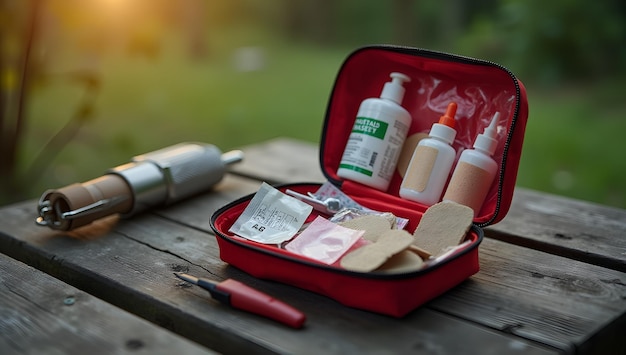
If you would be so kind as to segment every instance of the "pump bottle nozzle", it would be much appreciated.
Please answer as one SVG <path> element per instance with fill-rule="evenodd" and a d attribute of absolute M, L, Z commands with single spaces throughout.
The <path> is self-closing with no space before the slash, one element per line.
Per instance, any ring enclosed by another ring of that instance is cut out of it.
<path fill-rule="evenodd" d="M 389 76 L 393 79 L 389 82 L 385 83 L 380 98 L 390 100 L 396 102 L 397 104 L 401 104 L 404 96 L 405 90 L 403 86 L 403 82 L 410 82 L 410 77 L 404 74 L 397 72 L 392 72 Z"/>

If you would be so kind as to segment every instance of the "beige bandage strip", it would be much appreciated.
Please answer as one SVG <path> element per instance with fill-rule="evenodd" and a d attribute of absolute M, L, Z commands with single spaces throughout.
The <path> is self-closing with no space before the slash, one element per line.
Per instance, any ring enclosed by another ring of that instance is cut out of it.
<path fill-rule="evenodd" d="M 434 166 L 436 162 L 439 151 L 433 147 L 425 146 L 418 146 L 415 151 L 414 155 L 409 165 L 402 183 L 402 188 L 413 190 L 419 192 L 423 192 L 427 186 Z M 420 162 L 418 167 L 414 162 Z"/>
<path fill-rule="evenodd" d="M 420 132 L 407 137 L 403 145 L 397 164 L 397 170 L 401 177 L 404 178 L 414 152 L 418 144 L 422 139 L 426 138 L 430 135 L 425 132 Z"/>
<path fill-rule="evenodd" d="M 393 256 L 407 249 L 415 238 L 409 233 L 403 230 L 393 229 L 395 230 L 389 230 L 380 236 L 376 242 L 357 249 L 345 255 L 340 261 L 340 265 L 347 270 L 362 272 L 369 272 L 374 270 L 382 265 Z"/>
<path fill-rule="evenodd" d="M 464 162 L 460 162 L 456 168 L 452 179 L 444 195 L 443 200 L 450 200 L 469 207 L 473 209 L 477 216 L 491 187 L 493 180 L 492 175 L 487 171 L 477 166 Z"/>
<path fill-rule="evenodd" d="M 363 238 L 373 242 L 376 242 L 381 235 L 392 228 L 392 222 L 386 217 L 379 215 L 365 215 L 339 223 L 341 226 L 352 229 L 365 231 Z"/>
<path fill-rule="evenodd" d="M 474 214 L 472 209 L 466 206 L 450 201 L 436 203 L 427 209 L 414 233 L 415 238 L 414 245 L 429 252 L 435 256 L 439 255 L 444 252 L 446 248 L 460 244 L 464 239 L 466 234 L 471 226 Z"/>
<path fill-rule="evenodd" d="M 390 273 L 401 273 L 415 271 L 421 268 L 424 263 L 423 259 L 415 253 L 408 250 L 404 250 L 399 253 L 394 255 L 388 259 L 385 263 L 373 271 L 379 272 Z"/>
<path fill-rule="evenodd" d="M 413 244 L 409 246 L 408 250 L 419 256 L 421 258 L 425 260 L 426 260 L 432 257 L 432 254 L 428 251 L 421 248 Z"/>

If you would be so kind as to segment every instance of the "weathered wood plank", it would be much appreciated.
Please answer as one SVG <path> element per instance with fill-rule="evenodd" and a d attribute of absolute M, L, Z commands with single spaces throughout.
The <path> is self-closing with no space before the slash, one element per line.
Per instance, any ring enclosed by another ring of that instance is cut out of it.
<path fill-rule="evenodd" d="M 511 208 L 506 217 L 499 223 L 486 229 L 487 236 L 574 259 L 583 261 L 626 272 L 626 210 L 609 207 L 559 196 L 542 193 L 526 189 L 518 188 L 515 192 Z"/>
<path fill-rule="evenodd" d="M 142 317 L 154 323 L 220 352 L 235 353 L 250 353 L 265 352 L 265 348 L 231 330 L 241 325 L 241 321 L 227 308 L 215 303 L 213 307 L 184 312 L 180 308 L 180 294 L 187 288 L 173 276 L 174 271 L 193 270 L 187 261 L 166 250 L 157 250 L 148 243 L 141 242 L 132 235 L 113 231 L 129 222 L 152 226 L 158 230 L 147 229 L 146 239 L 163 233 L 177 239 L 177 243 L 188 245 L 184 238 L 190 238 L 195 245 L 189 249 L 203 250 L 203 243 L 209 239 L 206 233 L 186 229 L 175 223 L 143 214 L 131 222 L 110 220 L 112 230 L 104 234 L 91 234 L 89 228 L 83 228 L 80 234 L 74 233 L 66 234 L 43 229 L 33 230 L 31 225 L 19 230 L 27 238 L 13 241 L 0 231 L 0 251 L 48 273 L 88 293 Z M 203 270 L 216 270 L 214 274 L 220 274 L 219 269 L 225 266 L 218 262 L 217 255 L 212 255 L 202 266 Z M 205 322 L 195 313 L 208 312 L 212 322 Z M 150 223 L 153 219 L 160 223 Z M 21 220 L 21 227 L 26 222 Z"/>
<path fill-rule="evenodd" d="M 22 354 L 75 353 L 108 354 L 115 353 L 142 352 L 156 354 L 182 353 L 187 354 L 209 354 L 213 352 L 92 296 L 22 263 L 0 254 L 0 350 L 3 354 L 16 353 Z"/>
<path fill-rule="evenodd" d="M 231 170 L 235 174 L 249 177 L 259 180 L 264 181 L 270 184 L 296 182 L 324 182 L 326 179 L 321 170 L 319 160 L 319 150 L 316 145 L 297 140 L 286 138 L 278 138 L 264 142 L 244 147 L 241 149 L 245 152 L 244 160 L 240 163 L 234 165 Z"/>
<path fill-rule="evenodd" d="M 367 340 L 356 340 L 375 323 L 398 332 L 405 327 L 423 329 L 419 325 L 434 315 L 426 307 L 402 320 L 395 320 L 339 306 L 325 298 L 287 286 L 257 280 L 223 264 L 218 258 L 219 252 L 213 236 L 146 215 L 117 225 L 114 233 L 85 242 L 61 235 L 43 237 L 48 231 L 22 227 L 24 216 L 17 214 L 10 220 L 20 230 L 13 232 L 35 249 L 32 253 L 40 254 L 37 263 L 51 263 L 37 266 L 56 270 L 60 261 L 66 265 L 59 276 L 77 283 L 93 294 L 115 293 L 108 301 L 138 312 L 155 322 L 180 326 L 184 321 L 169 315 L 170 302 L 181 303 L 180 296 L 172 295 L 170 289 L 179 287 L 170 274 L 175 270 L 188 268 L 195 273 L 221 278 L 232 277 L 242 280 L 282 298 L 306 311 L 318 337 L 329 339 L 334 331 L 352 346 L 359 342 L 366 348 L 374 347 Z M 481 247 L 483 270 L 469 281 L 432 302 L 432 309 L 497 330 L 502 330 L 526 339 L 550 345 L 562 350 L 585 345 L 585 338 L 626 311 L 626 295 L 620 273 L 496 241 L 486 240 Z M 218 329 L 231 328 L 242 322 L 257 324 L 259 329 L 251 330 L 249 325 L 244 327 L 246 333 L 238 336 L 264 339 L 270 343 L 277 342 L 291 351 L 301 345 L 286 343 L 284 329 L 250 315 L 233 312 L 218 306 L 199 317 L 203 323 L 216 324 Z M 602 287 L 597 293 L 605 296 L 591 303 L 586 285 Z M 336 318 L 350 320 L 355 333 L 336 328 Z M 312 341 L 309 345 L 318 348 L 324 345 L 297 334 L 295 342 Z M 193 306 L 201 308 L 208 295 L 199 290 L 194 290 L 202 300 Z M 414 346 L 409 343 L 396 344 L 399 351 Z M 148 297 L 156 299 L 142 306 L 136 303 Z M 149 315 L 156 312 L 167 318 L 165 322 Z M 98 289 L 103 282 L 100 278 L 107 279 L 107 289 Z M 186 313 L 203 313 L 197 309 Z M 193 337 L 200 334 L 184 334 Z"/>
<path fill-rule="evenodd" d="M 506 334 L 465 321 L 462 317 L 446 315 L 427 308 L 418 309 L 405 319 L 397 319 L 343 307 L 330 299 L 281 284 L 256 279 L 220 262 L 214 236 L 150 215 L 118 223 L 111 232 L 101 236 L 91 236 L 85 231 L 80 239 L 27 224 L 33 216 L 28 205 L 19 205 L 8 212 L 1 210 L 0 219 L 5 224 L 4 234 L 0 234 L 0 247 L 3 252 L 12 252 L 40 268 L 120 307 L 131 310 L 145 318 L 222 352 L 340 353 L 404 353 L 417 351 L 454 353 L 491 344 L 483 353 L 551 353 L 554 349 L 540 347 L 522 338 Z M 172 272 L 180 270 L 215 279 L 235 278 L 277 297 L 305 311 L 309 319 L 304 330 L 297 331 L 257 316 L 230 309 L 210 299 L 208 293 L 195 287 L 189 288 L 173 277 Z M 15 239 L 7 236 L 7 232 L 20 237 Z"/>
<path fill-rule="evenodd" d="M 626 339 L 619 335 L 626 327 L 626 279 L 625 274 L 608 269 L 521 247 L 514 247 L 507 243 L 486 239 L 480 247 L 481 271 L 454 291 L 433 301 L 430 306 L 447 313 L 459 314 L 487 326 L 562 349 L 568 349 L 591 354 L 626 353 Z M 605 326 L 612 331 L 602 333 Z"/>
<path fill-rule="evenodd" d="M 32 226 L 35 203 L 14 205 L 0 210 L 1 229 L 10 234 L 0 236 L 0 246 L 52 274 L 134 312 L 150 320 L 205 343 L 217 344 L 218 351 L 231 350 L 292 352 L 296 349 L 327 350 L 331 352 L 366 351 L 455 350 L 454 345 L 447 345 L 451 336 L 468 335 L 466 348 L 472 344 L 493 343 L 497 352 L 510 352 L 513 345 L 539 352 L 550 348 L 537 348 L 530 346 L 535 342 L 563 351 L 576 350 L 583 352 L 602 350 L 604 344 L 625 348 L 625 341 L 618 331 L 625 326 L 625 281 L 622 273 L 514 245 L 529 243 L 515 223 L 506 228 L 502 227 L 511 214 L 501 224 L 488 228 L 488 233 L 498 238 L 496 227 L 512 235 L 505 243 L 486 238 L 481 247 L 482 271 L 466 282 L 400 321 L 343 307 L 326 298 L 283 285 L 257 280 L 223 264 L 219 259 L 214 237 L 208 234 L 208 219 L 216 208 L 238 197 L 256 190 L 260 182 L 233 178 L 229 176 L 212 192 L 155 213 L 172 221 L 172 223 L 148 213 L 115 225 L 115 219 L 72 234 L 73 238 Z M 194 302 L 181 300 L 180 284 L 163 284 L 170 280 L 172 268 L 186 268 L 202 276 L 233 277 L 249 283 L 271 294 L 276 295 L 308 312 L 310 323 L 303 332 L 287 332 L 278 325 L 257 317 L 226 309 L 208 300 L 208 295 L 193 287 Z M 296 174 L 311 176 L 310 165 L 319 169 L 314 155 L 295 162 L 295 179 L 280 177 L 290 173 L 280 164 L 267 169 L 264 163 L 257 169 L 253 153 L 238 168 L 247 171 L 244 175 L 273 183 L 311 181 Z M 268 142 L 271 160 L 280 160 L 282 140 Z M 620 221 L 602 210 L 599 215 L 594 214 L 586 221 Z M 382 339 L 395 334 L 407 334 L 391 345 Z M 293 150 L 293 145 L 315 146 L 290 140 L 285 149 Z M 590 240 L 575 248 L 593 247 Z M 545 220 L 539 229 L 555 225 Z M 542 244 L 528 244 L 539 249 L 548 247 Z M 581 211 L 589 210 L 586 203 L 578 206 Z M 550 248 L 559 248 L 558 243 L 549 242 Z M 570 216 L 571 229 L 575 230 L 574 218 Z M 619 260 L 619 256 L 609 255 L 609 259 Z M 418 338 L 410 338 L 408 334 L 419 334 Z M 328 345 L 328 338 L 338 341 Z M 381 337 L 369 337 L 374 332 Z M 241 344 L 232 349 L 233 342 Z"/>

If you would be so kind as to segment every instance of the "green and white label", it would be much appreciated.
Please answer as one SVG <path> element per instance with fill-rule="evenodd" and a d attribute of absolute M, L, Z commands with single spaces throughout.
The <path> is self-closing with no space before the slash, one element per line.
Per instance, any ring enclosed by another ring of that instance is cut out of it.
<path fill-rule="evenodd" d="M 378 120 L 370 118 L 364 117 L 357 117 L 353 126 L 352 133 L 358 133 L 363 134 L 377 138 L 383 140 L 387 131 L 388 127 L 388 123 Z"/>
<path fill-rule="evenodd" d="M 361 168 L 361 167 L 356 166 L 349 164 L 340 164 L 339 168 L 355 171 L 357 172 L 371 177 L 373 174 L 374 173 L 370 170 Z"/>

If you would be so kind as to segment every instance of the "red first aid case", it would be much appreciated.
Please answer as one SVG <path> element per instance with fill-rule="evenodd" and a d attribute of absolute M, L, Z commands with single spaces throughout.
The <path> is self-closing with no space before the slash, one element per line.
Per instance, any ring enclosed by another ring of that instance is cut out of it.
<path fill-rule="evenodd" d="M 404 149 L 412 152 L 417 143 L 412 137 L 427 133 L 452 100 L 457 103 L 456 138 L 453 145 L 458 157 L 463 150 L 471 147 L 477 135 L 483 132 L 496 111 L 501 113 L 498 125 L 498 144 L 493 158 L 498 164 L 498 171 L 489 192 L 466 237 L 470 245 L 441 262 L 415 271 L 400 273 L 355 272 L 322 263 L 290 252 L 277 246 L 263 244 L 248 240 L 227 232 L 249 203 L 254 194 L 239 199 L 219 209 L 211 216 L 211 226 L 215 232 L 222 260 L 256 277 L 282 282 L 325 295 L 347 306 L 397 317 L 401 317 L 428 301 L 445 292 L 479 271 L 478 247 L 483 237 L 482 227 L 499 222 L 506 214 L 510 206 L 519 164 L 528 110 L 525 88 L 511 71 L 493 62 L 416 48 L 379 45 L 360 48 L 349 55 L 340 68 L 329 100 L 322 132 L 320 151 L 320 164 L 324 174 L 330 182 L 361 205 L 379 211 L 390 212 L 409 221 L 405 229 L 412 234 L 428 206 L 400 198 L 399 191 L 402 180 L 401 163 L 398 166 L 387 191 L 381 191 L 338 176 L 337 171 L 360 105 L 364 99 L 380 97 L 382 85 L 389 81 L 390 72 L 402 72 L 412 79 L 404 85 L 406 89 L 402 105 L 411 115 L 412 121 Z M 310 182 L 276 187 L 283 191 L 289 189 L 302 193 L 314 192 L 321 186 Z M 311 221 L 317 216 L 314 210 L 307 221 Z"/>

